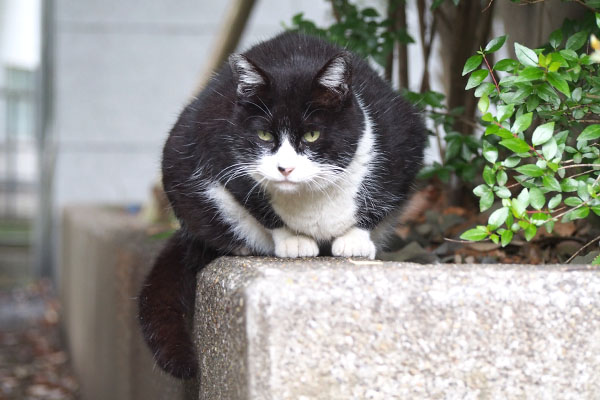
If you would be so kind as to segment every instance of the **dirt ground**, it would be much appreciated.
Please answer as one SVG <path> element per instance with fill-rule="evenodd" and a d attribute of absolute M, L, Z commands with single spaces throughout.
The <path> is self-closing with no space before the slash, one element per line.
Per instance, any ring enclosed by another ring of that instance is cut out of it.
<path fill-rule="evenodd" d="M 67 354 L 61 344 L 58 321 L 60 309 L 55 296 L 47 282 L 42 281 L 16 288 L 0 290 L 0 400 L 10 400 L 59 399 L 70 400 L 78 398 L 78 384 L 70 367 Z"/>

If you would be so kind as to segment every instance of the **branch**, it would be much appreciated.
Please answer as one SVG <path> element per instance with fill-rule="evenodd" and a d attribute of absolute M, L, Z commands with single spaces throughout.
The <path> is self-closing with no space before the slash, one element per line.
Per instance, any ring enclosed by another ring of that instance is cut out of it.
<path fill-rule="evenodd" d="M 565 261 L 566 264 L 568 264 L 578 255 L 585 249 L 595 242 L 598 242 L 596 241 L 600 240 L 600 236 L 597 236 L 597 237 L 593 239 L 589 242 L 583 246 L 573 254 L 570 258 Z"/>

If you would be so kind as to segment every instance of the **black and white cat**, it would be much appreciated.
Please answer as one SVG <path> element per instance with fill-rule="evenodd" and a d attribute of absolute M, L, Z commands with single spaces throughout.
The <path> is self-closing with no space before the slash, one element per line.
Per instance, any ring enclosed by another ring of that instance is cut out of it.
<path fill-rule="evenodd" d="M 241 54 L 233 54 L 207 86 L 182 112 L 165 145 L 162 164 L 164 187 L 181 226 L 160 254 L 140 294 L 139 315 L 144 335 L 160 366 L 177 377 L 188 378 L 197 374 L 197 362 L 185 317 L 192 313 L 196 272 L 219 255 L 274 255 L 278 257 L 309 257 L 321 254 L 374 258 L 377 249 L 406 199 L 415 176 L 421 165 L 426 134 L 420 118 L 412 108 L 359 57 L 318 38 L 292 33 L 284 33 Z"/>

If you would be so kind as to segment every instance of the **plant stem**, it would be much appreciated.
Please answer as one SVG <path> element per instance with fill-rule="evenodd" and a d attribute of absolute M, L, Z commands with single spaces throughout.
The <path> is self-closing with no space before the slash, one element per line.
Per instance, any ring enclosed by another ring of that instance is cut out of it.
<path fill-rule="evenodd" d="M 499 86 L 492 69 L 489 63 L 485 54 L 483 54 L 483 58 L 485 62 L 490 74 L 492 78 L 497 91 L 499 96 L 500 96 L 500 91 Z"/>
<path fill-rule="evenodd" d="M 598 242 L 596 241 L 600 240 L 600 236 L 597 236 L 597 237 L 593 239 L 589 242 L 583 246 L 573 254 L 570 258 L 565 261 L 566 264 L 568 264 L 578 255 L 585 249 L 595 242 Z"/>
<path fill-rule="evenodd" d="M 600 167 L 600 164 L 576 164 L 572 165 L 564 166 L 557 168 L 560 169 L 565 169 L 581 167 Z"/>

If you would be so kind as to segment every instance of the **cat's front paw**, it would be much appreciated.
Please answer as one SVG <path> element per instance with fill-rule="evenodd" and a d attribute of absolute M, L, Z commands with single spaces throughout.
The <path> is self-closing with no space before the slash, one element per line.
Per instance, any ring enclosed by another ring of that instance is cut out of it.
<path fill-rule="evenodd" d="M 315 240 L 307 236 L 295 234 L 284 228 L 273 230 L 273 236 L 275 247 L 275 256 L 283 258 L 312 257 L 319 255 L 319 248 Z"/>
<path fill-rule="evenodd" d="M 371 259 L 375 259 L 376 248 L 370 237 L 370 232 L 359 228 L 352 228 L 345 234 L 337 238 L 333 241 L 331 251 L 334 256 L 345 257 L 365 257 Z"/>

